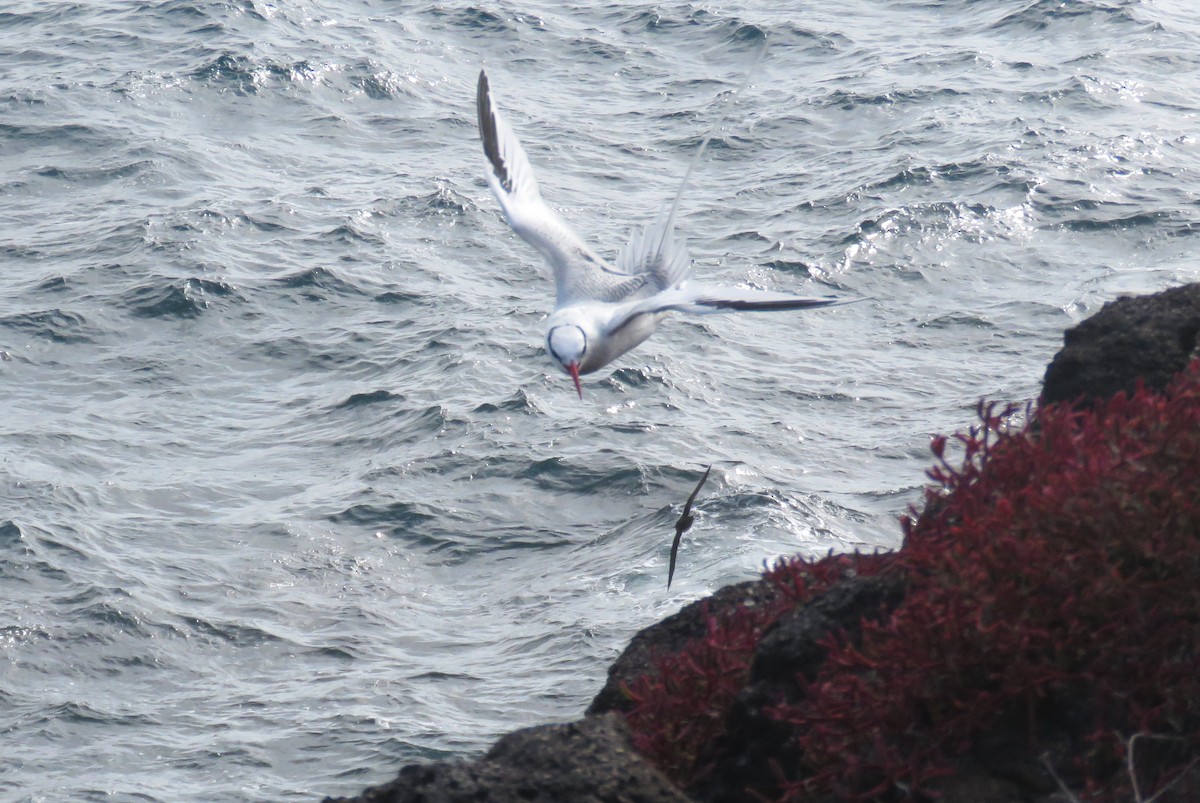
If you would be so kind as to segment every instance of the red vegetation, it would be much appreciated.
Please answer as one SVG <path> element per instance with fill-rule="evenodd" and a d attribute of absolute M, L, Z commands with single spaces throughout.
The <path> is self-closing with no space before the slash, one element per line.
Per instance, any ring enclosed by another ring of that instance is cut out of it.
<path fill-rule="evenodd" d="M 797 558 L 782 561 L 765 575 L 779 593 L 770 604 L 755 606 L 742 605 L 726 615 L 707 614 L 707 633 L 677 653 L 662 656 L 657 662 L 657 672 L 637 678 L 627 690 L 634 706 L 626 715 L 632 731 L 634 747 L 681 786 L 687 786 L 711 768 L 704 762 L 711 757 L 710 747 L 724 729 L 725 718 L 734 699 L 745 685 L 756 648 L 764 631 L 784 612 L 805 603 L 851 573 L 871 572 L 865 565 L 870 556 L 852 555 L 831 555 L 815 562 Z"/>
<path fill-rule="evenodd" d="M 680 786 L 686 786 L 705 770 L 700 764 L 709 745 L 723 732 L 725 716 L 735 697 L 745 684 L 755 648 L 764 630 L 779 614 L 784 607 L 777 601 L 765 606 L 740 606 L 729 616 L 706 616 L 707 633 L 677 653 L 664 656 L 657 661 L 657 672 L 637 678 L 627 690 L 634 706 L 626 715 L 632 734 L 633 747 Z"/>
<path fill-rule="evenodd" d="M 963 760 L 985 764 L 999 733 L 1018 733 L 1024 758 L 1039 768 L 1042 753 L 1082 801 L 1130 800 L 1132 788 L 1123 758 L 1130 737 L 1142 732 L 1175 746 L 1139 763 L 1140 791 L 1148 794 L 1171 780 L 1200 748 L 1200 360 L 1163 392 L 1116 396 L 1084 412 L 1053 404 L 1030 414 L 1027 426 L 1010 432 L 996 406 L 980 406 L 981 426 L 954 438 L 962 452 L 961 464 L 946 457 L 947 438 L 937 438 L 924 514 L 903 520 L 905 543 L 884 569 L 902 573 L 908 585 L 904 600 L 888 618 L 863 622 L 860 639 L 828 638 L 828 657 L 815 679 L 769 713 L 789 730 L 803 766 L 779 768 L 783 800 L 900 800 L 936 796 L 936 780 L 960 769 Z M 705 750 L 722 732 L 723 715 L 745 681 L 757 638 L 783 611 L 824 591 L 853 566 L 862 574 L 881 570 L 884 560 L 842 555 L 818 561 L 786 560 L 767 576 L 786 593 L 771 609 L 738 611 L 726 620 L 711 619 L 707 637 L 661 662 L 659 675 L 633 683 L 634 710 L 628 715 L 637 747 L 683 784 L 705 773 Z"/>

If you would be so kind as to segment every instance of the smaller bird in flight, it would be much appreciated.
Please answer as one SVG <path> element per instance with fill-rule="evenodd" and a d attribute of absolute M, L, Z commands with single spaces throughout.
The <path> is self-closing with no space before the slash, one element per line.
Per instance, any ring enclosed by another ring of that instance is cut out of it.
<path fill-rule="evenodd" d="M 678 550 L 682 535 L 694 524 L 694 517 L 691 511 L 693 503 L 708 477 L 711 470 L 711 463 L 686 502 L 683 512 L 675 524 L 675 535 L 671 549 L 669 566 L 668 585 L 669 590 L 673 578 Z"/>

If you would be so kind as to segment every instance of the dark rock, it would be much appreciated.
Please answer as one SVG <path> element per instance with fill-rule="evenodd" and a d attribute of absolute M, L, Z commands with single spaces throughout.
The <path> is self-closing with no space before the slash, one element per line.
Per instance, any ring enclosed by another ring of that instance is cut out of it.
<path fill-rule="evenodd" d="M 1139 378 L 1151 389 L 1163 389 L 1175 374 L 1184 368 L 1192 357 L 1200 355 L 1200 284 L 1191 284 L 1146 296 L 1120 298 L 1107 304 L 1096 314 L 1067 331 L 1064 336 L 1064 348 L 1054 357 L 1045 374 L 1042 397 L 1044 402 L 1081 401 L 1085 404 L 1092 400 L 1109 397 L 1119 392 L 1132 393 Z"/>
<path fill-rule="evenodd" d="M 985 787 L 996 801 L 1022 801 L 1041 798 L 1059 791 L 1058 783 L 1048 767 L 1056 767 L 1060 778 L 1072 788 L 1082 788 L 1086 778 L 1073 758 L 1087 753 L 1086 735 L 1091 733 L 1094 725 L 1095 708 L 1090 694 L 1075 694 L 1049 695 L 1027 711 L 1008 711 L 985 730 L 974 735 L 971 753 L 958 758 L 953 776 L 934 782 L 932 787 L 943 794 L 948 801 L 974 801 Z M 1031 716 L 1038 722 L 1036 742 L 1031 740 Z"/>
<path fill-rule="evenodd" d="M 828 652 L 821 643 L 832 634 L 842 632 L 847 639 L 857 640 L 863 620 L 884 617 L 903 600 L 905 585 L 900 577 L 882 575 L 870 577 L 853 577 L 842 580 L 808 604 L 787 612 L 765 632 L 756 652 L 747 686 L 736 700 L 728 718 L 726 735 L 714 751 L 717 755 L 709 778 L 694 792 L 698 798 L 711 801 L 755 801 L 777 797 L 775 767 L 796 766 L 799 758 L 788 738 L 790 728 L 766 715 L 766 708 L 782 702 L 797 703 L 803 694 L 797 677 L 814 680 Z"/>
<path fill-rule="evenodd" d="M 853 577 L 842 580 L 808 604 L 788 612 L 766 631 L 756 651 L 749 681 L 749 687 L 759 686 L 767 688 L 794 687 L 797 674 L 803 674 L 807 680 L 814 680 L 828 652 L 820 643 L 833 632 L 842 631 L 851 639 L 857 638 L 863 619 L 877 619 L 893 610 L 903 598 L 904 582 L 900 577 L 881 575 L 869 577 Z"/>
<path fill-rule="evenodd" d="M 741 606 L 760 606 L 770 604 L 780 593 L 766 580 L 755 580 L 724 587 L 705 599 L 689 604 L 673 615 L 637 633 L 623 652 L 609 669 L 606 683 L 585 712 L 590 715 L 613 711 L 626 711 L 632 704 L 622 690 L 623 686 L 640 676 L 656 672 L 654 661 L 657 656 L 679 652 L 688 642 L 706 635 L 706 617 Z"/>
<path fill-rule="evenodd" d="M 937 790 L 942 794 L 944 803 L 1029 803 L 1031 797 L 1014 783 L 1005 779 L 994 777 L 984 769 L 964 763 L 958 767 L 955 775 L 937 784 Z M 1064 797 L 1060 803 L 1069 803 Z"/>
<path fill-rule="evenodd" d="M 689 799 L 631 750 L 628 731 L 620 715 L 609 714 L 560 725 L 548 725 L 518 730 L 501 738 L 482 759 L 406 766 L 392 782 L 365 790 L 359 797 L 328 799 L 324 803 L 566 803 L 689 803 Z"/>

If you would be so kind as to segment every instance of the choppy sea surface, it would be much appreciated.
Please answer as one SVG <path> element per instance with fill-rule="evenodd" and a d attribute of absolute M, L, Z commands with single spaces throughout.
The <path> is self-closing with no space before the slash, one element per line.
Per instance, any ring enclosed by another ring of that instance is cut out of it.
<path fill-rule="evenodd" d="M 1200 278 L 1193 252 L 1200 227 L 1200 18 L 1186 0 L 846 0 L 788 3 L 453 4 L 342 0 L 9 1 L 0 12 L 0 798 L 17 801 L 310 800 L 389 780 L 403 763 L 478 754 L 503 731 L 577 716 L 601 684 L 607 665 L 636 630 L 785 554 L 897 546 L 897 516 L 920 498 L 930 435 L 969 426 L 978 399 L 1032 399 L 1064 330 L 1119 294 L 1149 292 Z M 717 127 L 680 210 L 700 279 L 869 301 L 815 312 L 674 318 L 643 346 L 585 381 L 583 402 L 542 353 L 542 325 L 554 295 L 537 254 L 509 231 L 483 181 L 473 102 L 480 67 L 529 152 L 547 199 L 606 257 L 669 202 L 700 139 Z M 704 466 L 714 464 L 670 592 L 664 583 L 673 521 Z"/>

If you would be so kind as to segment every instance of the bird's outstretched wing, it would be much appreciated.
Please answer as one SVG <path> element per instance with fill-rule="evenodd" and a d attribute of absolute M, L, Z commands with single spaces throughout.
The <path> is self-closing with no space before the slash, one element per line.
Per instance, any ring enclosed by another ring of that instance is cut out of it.
<path fill-rule="evenodd" d="M 687 167 L 671 205 L 655 222 L 641 231 L 635 231 L 627 244 L 620 253 L 617 261 L 618 269 L 628 274 L 645 276 L 648 282 L 639 294 L 643 297 L 683 284 L 689 278 L 691 267 L 691 259 L 684 240 L 675 235 L 675 222 L 682 198 L 690 178 L 714 133 L 715 127 L 705 135 Z"/>
<path fill-rule="evenodd" d="M 620 306 L 608 323 L 607 330 L 610 334 L 621 329 L 641 316 L 675 311 L 702 314 L 743 311 L 776 311 L 810 309 L 853 303 L 866 299 L 808 298 L 782 293 L 743 288 L 686 283 L 679 287 L 673 287 L 646 298 L 635 300 Z"/>
<path fill-rule="evenodd" d="M 701 478 L 686 502 L 682 517 L 686 517 L 691 515 L 691 508 L 698 494 L 706 482 L 711 471 L 711 463 L 706 469 L 705 473 Z"/>
<path fill-rule="evenodd" d="M 556 285 L 557 306 L 588 300 L 621 301 L 640 289 L 647 281 L 646 276 L 623 273 L 613 268 L 592 251 L 542 199 L 533 171 L 526 154 L 515 134 L 499 113 L 493 101 L 486 72 L 480 71 L 477 89 L 477 109 L 480 134 L 487 163 L 485 174 L 488 185 L 497 199 L 512 229 L 542 254 L 552 269 Z"/>
<path fill-rule="evenodd" d="M 684 530 L 677 527 L 671 549 L 670 556 L 669 571 L 667 588 L 669 589 L 672 582 L 675 569 L 678 550 Z"/>

